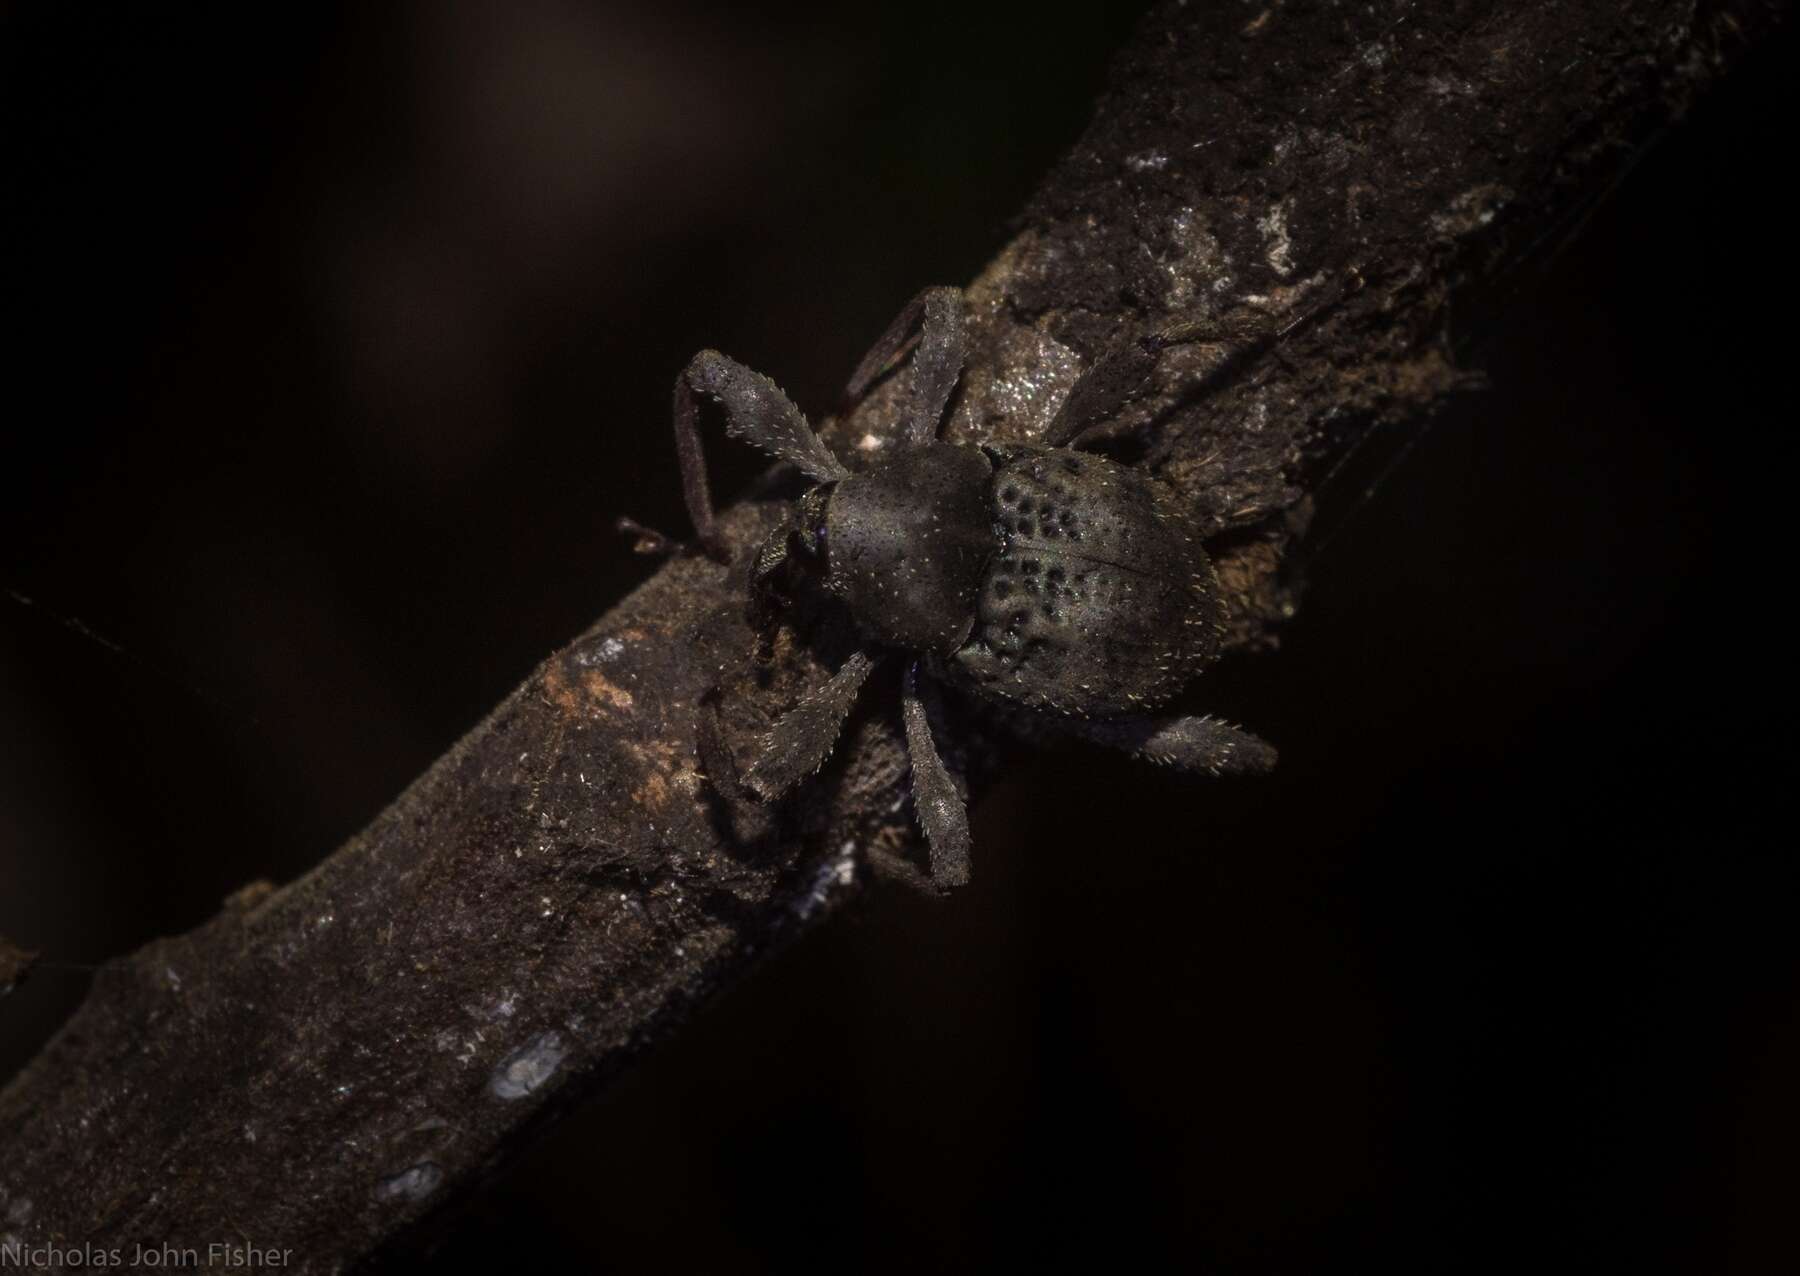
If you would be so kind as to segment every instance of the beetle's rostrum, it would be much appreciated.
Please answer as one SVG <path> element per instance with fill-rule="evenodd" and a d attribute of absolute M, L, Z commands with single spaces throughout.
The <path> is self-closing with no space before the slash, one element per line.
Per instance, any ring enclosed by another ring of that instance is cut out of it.
<path fill-rule="evenodd" d="M 686 501 L 702 546 L 721 562 L 730 556 L 716 529 L 697 426 L 702 396 L 724 407 L 727 431 L 794 465 L 815 482 L 760 548 L 750 572 L 753 609 L 764 609 L 779 578 L 797 576 L 841 600 L 861 645 L 836 673 L 775 723 L 744 779 L 765 801 L 779 798 L 819 769 L 833 748 L 863 682 L 888 654 L 904 660 L 902 703 L 916 812 L 930 843 L 930 882 L 940 890 L 968 881 L 970 842 L 965 804 L 935 748 L 923 680 L 1044 718 L 1073 734 L 1173 766 L 1217 775 L 1267 771 L 1277 755 L 1261 738 L 1210 717 L 1154 716 L 1217 656 L 1225 615 L 1218 582 L 1195 522 L 1176 492 L 1147 472 L 1087 451 L 1083 444 L 1136 392 L 1168 345 L 1253 338 L 1257 332 L 1218 324 L 1191 323 L 1140 338 L 1098 362 L 1076 383 L 1039 444 L 974 446 L 941 442 L 937 430 L 963 364 L 962 298 L 954 288 L 931 288 L 911 301 L 859 365 L 847 393 L 859 397 L 917 332 L 912 401 L 896 445 L 857 473 L 842 464 L 773 381 L 713 350 L 698 353 L 675 380 L 674 425 Z"/>

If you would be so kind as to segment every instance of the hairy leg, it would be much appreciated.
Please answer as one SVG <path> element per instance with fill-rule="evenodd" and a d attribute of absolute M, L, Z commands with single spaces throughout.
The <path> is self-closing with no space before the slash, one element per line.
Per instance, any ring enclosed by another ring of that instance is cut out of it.
<path fill-rule="evenodd" d="M 744 439 L 781 460 L 791 463 L 820 483 L 845 477 L 849 473 L 813 431 L 802 413 L 771 379 L 711 349 L 696 354 L 674 382 L 672 415 L 677 452 L 682 474 L 684 498 L 698 538 L 710 557 L 729 563 L 730 554 L 718 532 L 698 427 L 699 403 L 702 396 L 716 400 L 725 410 L 727 435 Z M 628 519 L 620 519 L 620 530 L 639 536 L 639 547 L 649 553 L 667 549 L 668 539 Z"/>
<path fill-rule="evenodd" d="M 822 686 L 809 693 L 777 721 L 765 739 L 763 749 L 745 779 L 750 788 L 767 801 L 777 798 L 820 769 L 834 748 L 856 697 L 877 661 L 860 649 Z"/>
<path fill-rule="evenodd" d="M 970 854 L 971 844 L 966 805 L 937 752 L 926 706 L 919 692 L 919 662 L 909 663 L 903 680 L 903 716 L 912 771 L 912 788 L 916 813 L 929 841 L 931 880 L 940 889 L 966 884 L 970 876 Z"/>
<path fill-rule="evenodd" d="M 1069 721 L 1057 724 L 1084 739 L 1126 751 L 1161 765 L 1218 776 L 1268 773 L 1277 762 L 1277 749 L 1256 735 L 1211 716 L 1160 719 L 1141 718 L 1110 721 Z"/>
<path fill-rule="evenodd" d="M 919 331 L 919 343 L 913 355 L 913 397 L 903 434 L 908 443 L 919 446 L 935 440 L 944 410 L 960 374 L 966 352 L 961 292 L 954 287 L 934 287 L 923 290 L 907 304 L 858 365 L 845 391 L 846 403 L 858 400 L 902 350 L 916 327 Z"/>
<path fill-rule="evenodd" d="M 1173 325 L 1130 341 L 1107 353 L 1076 382 L 1040 441 L 1045 447 L 1080 448 L 1085 434 L 1114 417 L 1123 405 L 1144 385 L 1164 350 L 1174 345 L 1249 342 L 1278 335 L 1266 327 L 1250 323 L 1195 321 Z"/>

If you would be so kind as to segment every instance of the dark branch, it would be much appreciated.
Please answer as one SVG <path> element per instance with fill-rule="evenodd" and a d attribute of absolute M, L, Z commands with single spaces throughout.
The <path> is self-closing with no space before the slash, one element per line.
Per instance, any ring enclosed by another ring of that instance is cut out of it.
<path fill-rule="evenodd" d="M 899 717 L 890 703 L 867 706 L 820 778 L 770 820 L 746 819 L 707 782 L 706 766 L 750 755 L 751 741 L 847 655 L 828 635 L 782 633 L 767 671 L 753 665 L 744 575 L 779 506 L 752 499 L 720 519 L 737 568 L 679 557 L 538 671 L 360 835 L 294 884 L 244 890 L 208 925 L 108 964 L 76 1017 L 0 1097 L 0 1228 L 25 1245 L 199 1244 L 230 1237 L 293 1250 L 295 1266 L 324 1271 L 368 1256 L 467 1188 L 712 994 L 853 895 L 865 856 L 915 852 Z M 1045 429 L 1081 370 L 1125 337 L 1199 318 L 1276 328 L 1310 315 L 1280 342 L 1234 355 L 1205 345 L 1172 349 L 1114 429 L 1208 519 L 1231 605 L 1230 645 L 1263 645 L 1295 604 L 1284 565 L 1327 476 L 1377 427 L 1425 415 L 1465 381 L 1447 352 L 1447 315 L 1485 304 L 1482 286 L 1557 233 L 1646 137 L 1675 117 L 1779 11 L 1761 0 L 1698 7 L 1687 0 L 1515 0 L 1337 7 L 1164 4 L 1117 63 L 1092 127 L 1036 195 L 1014 238 L 970 290 L 969 357 L 946 437 L 1031 439 Z M 896 436 L 909 405 L 902 376 L 826 432 L 841 456 L 858 456 Z M 721 712 L 703 763 L 695 741 L 702 697 L 718 686 Z M 957 743 L 978 785 L 995 749 Z"/>

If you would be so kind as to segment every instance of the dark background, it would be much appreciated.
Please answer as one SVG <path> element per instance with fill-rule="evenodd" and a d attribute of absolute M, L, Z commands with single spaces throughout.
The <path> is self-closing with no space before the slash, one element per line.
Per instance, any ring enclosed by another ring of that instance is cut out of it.
<path fill-rule="evenodd" d="M 1198 784 L 1091 750 L 1032 757 L 977 807 L 977 882 L 942 905 L 887 890 L 788 954 L 573 1120 L 465 1216 L 439 1260 L 781 1271 L 808 1260 L 884 1269 L 1157 1256 L 1232 1272 L 1378 1268 L 1752 1271 L 1792 1254 L 1800 1132 L 1800 953 L 1790 841 L 1790 477 L 1792 36 L 1765 50 L 1654 149 L 1566 252 L 1518 279 L 1502 324 L 1476 314 L 1457 332 L 1493 385 L 1445 414 L 1324 554 L 1282 651 L 1221 666 L 1212 703 L 1282 745 L 1282 771 L 1268 783 Z M 363 824 L 502 695 L 649 571 L 609 530 L 615 512 L 682 525 L 667 419 L 669 378 L 695 348 L 712 344 L 777 377 L 803 406 L 826 406 L 865 345 L 918 286 L 973 276 L 1046 166 L 1075 138 L 1134 5 L 1050 19 L 1039 4 L 794 7 L 779 17 L 688 2 L 418 4 L 206 11 L 32 4 L 0 16 L 5 296 L 4 570 L 0 603 L 0 933 L 79 965 L 198 924 L 251 878 L 291 879 Z M 50 968 L 0 1005 L 0 1075 L 27 1059 L 82 996 L 84 973 Z M 746 448 L 714 449 L 715 482 L 728 493 L 761 464 Z"/>

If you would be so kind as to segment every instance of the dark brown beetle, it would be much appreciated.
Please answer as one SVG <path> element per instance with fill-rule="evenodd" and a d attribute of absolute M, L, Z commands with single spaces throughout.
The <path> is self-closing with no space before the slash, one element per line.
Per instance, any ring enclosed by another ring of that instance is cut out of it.
<path fill-rule="evenodd" d="M 897 448 L 854 474 L 819 439 L 796 406 L 766 377 L 710 349 L 695 356 L 675 381 L 674 423 L 687 503 L 702 546 L 723 562 L 730 558 L 716 531 L 696 422 L 701 395 L 723 405 L 728 428 L 816 481 L 760 550 L 750 576 L 759 601 L 774 577 L 794 565 L 842 601 L 864 644 L 833 677 L 779 719 L 745 778 L 765 800 L 782 796 L 825 762 L 864 681 L 886 651 L 905 655 L 903 709 L 917 814 L 931 844 L 931 882 L 941 889 L 969 879 L 969 835 L 965 806 L 937 752 L 920 691 L 920 668 L 942 683 L 1010 707 L 1050 715 L 1072 733 L 1181 768 L 1215 774 L 1267 771 L 1276 751 L 1258 737 L 1210 717 L 1153 717 L 1216 656 L 1224 617 L 1217 578 L 1180 497 L 1149 474 L 1083 450 L 1083 443 L 1147 377 L 1162 349 L 1181 342 L 1216 342 L 1260 335 L 1215 325 L 1185 325 L 1142 338 L 1096 364 L 1074 387 L 1039 445 L 973 446 L 938 441 L 938 426 L 963 364 L 962 298 L 955 288 L 933 288 L 915 297 L 865 358 L 848 386 L 851 398 L 861 395 L 918 330 L 911 411 Z"/>

